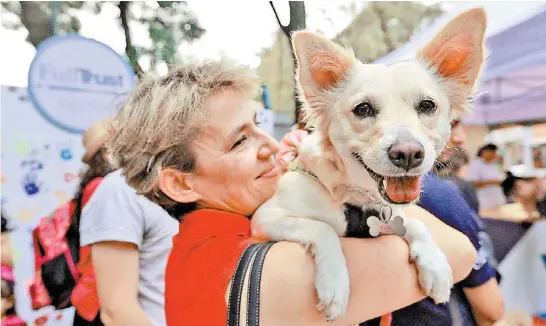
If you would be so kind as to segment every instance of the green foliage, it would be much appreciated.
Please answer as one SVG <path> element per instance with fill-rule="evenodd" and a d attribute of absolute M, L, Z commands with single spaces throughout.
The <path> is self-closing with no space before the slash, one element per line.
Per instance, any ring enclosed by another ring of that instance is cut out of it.
<path fill-rule="evenodd" d="M 185 42 L 190 42 L 201 37 L 206 32 L 184 1 L 159 1 L 155 2 L 145 1 L 128 2 L 120 6 L 120 1 L 99 1 L 95 2 L 75 1 L 60 1 L 55 3 L 56 20 L 55 29 L 57 36 L 69 33 L 78 33 L 81 28 L 81 24 L 77 16 L 78 11 L 85 11 L 98 15 L 106 6 L 126 7 L 127 21 L 125 33 L 126 37 L 131 44 L 126 48 L 126 53 L 136 71 L 140 70 L 139 63 L 144 56 L 150 61 L 150 68 L 154 69 L 157 63 L 164 62 L 171 67 L 181 61 L 177 48 Z M 50 21 L 53 14 L 52 7 L 52 2 L 27 1 L 23 2 L 17 1 L 7 2 L 2 2 L 2 6 L 7 15 L 2 14 L 2 24 L 5 28 L 16 30 L 24 28 L 29 31 L 28 40 L 35 46 L 48 37 L 50 29 Z M 133 45 L 131 41 L 132 32 L 131 27 L 137 24 L 143 25 L 147 30 L 152 46 Z M 120 18 L 120 27 L 124 28 Z"/>
<path fill-rule="evenodd" d="M 339 5 L 340 12 L 347 14 L 349 20 L 346 28 L 332 39 L 337 42 L 352 48 L 357 58 L 364 62 L 371 62 L 385 55 L 390 51 L 399 47 L 408 41 L 411 36 L 424 25 L 428 24 L 443 13 L 440 5 L 427 6 L 418 2 L 405 2 L 401 1 L 361 3 L 354 1 Z M 292 50 L 279 30 L 272 47 L 261 52 L 260 75 L 264 83 L 268 85 L 274 110 L 289 113 L 294 112 L 295 108 L 292 93 L 294 77 L 291 56 Z M 331 13 L 324 10 L 317 15 L 323 15 L 324 25 L 332 24 Z M 313 15 L 313 10 L 308 10 L 308 16 Z"/>

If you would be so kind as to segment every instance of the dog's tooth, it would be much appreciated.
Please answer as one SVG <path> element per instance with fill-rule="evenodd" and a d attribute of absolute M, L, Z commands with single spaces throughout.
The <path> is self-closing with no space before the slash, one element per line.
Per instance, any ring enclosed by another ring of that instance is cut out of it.
<path fill-rule="evenodd" d="M 387 186 L 387 181 L 385 178 L 381 181 L 383 182 L 383 186 L 386 190 Z"/>

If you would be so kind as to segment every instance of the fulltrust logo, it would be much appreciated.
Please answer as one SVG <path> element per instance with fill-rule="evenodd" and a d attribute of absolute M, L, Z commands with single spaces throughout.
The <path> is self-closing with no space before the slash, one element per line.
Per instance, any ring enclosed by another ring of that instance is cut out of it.
<path fill-rule="evenodd" d="M 104 86 L 111 88 L 118 88 L 123 87 L 124 79 L 122 75 L 112 75 L 96 73 L 86 68 L 74 67 L 64 68 L 60 68 L 48 63 L 41 63 L 39 69 L 39 81 L 46 84 L 50 87 L 61 87 L 65 88 L 69 85 L 75 88 L 84 87 L 84 86 L 88 87 L 93 85 Z"/>

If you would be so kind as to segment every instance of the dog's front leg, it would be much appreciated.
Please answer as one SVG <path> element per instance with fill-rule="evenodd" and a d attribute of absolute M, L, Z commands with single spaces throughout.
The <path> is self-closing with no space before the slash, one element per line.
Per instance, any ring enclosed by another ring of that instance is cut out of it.
<path fill-rule="evenodd" d="M 324 222 L 303 218 L 279 216 L 272 216 L 270 211 L 263 211 L 268 216 L 263 218 L 258 217 L 258 221 L 253 228 L 253 236 L 265 236 L 273 240 L 279 241 L 284 240 L 298 242 L 309 246 L 314 257 L 315 267 L 315 283 L 319 302 L 318 306 L 319 310 L 325 310 L 327 320 L 334 320 L 340 317 L 345 313 L 348 302 L 350 289 L 349 276 L 344 255 L 341 246 L 340 238 L 332 227 Z"/>
<path fill-rule="evenodd" d="M 447 302 L 450 296 L 450 292 L 453 285 L 453 278 L 451 268 L 446 257 L 434 241 L 425 224 L 418 220 L 405 218 L 404 224 L 406 231 L 405 239 L 408 243 L 410 248 L 410 254 L 412 261 L 414 261 L 418 269 L 419 282 L 426 295 L 431 297 L 437 304 Z"/>

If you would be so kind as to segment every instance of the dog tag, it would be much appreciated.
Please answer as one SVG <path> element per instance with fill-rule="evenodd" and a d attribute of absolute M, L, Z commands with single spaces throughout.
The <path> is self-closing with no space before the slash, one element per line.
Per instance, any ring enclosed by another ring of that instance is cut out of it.
<path fill-rule="evenodd" d="M 382 234 L 395 234 L 399 236 L 403 236 L 406 234 L 406 230 L 404 226 L 404 219 L 400 216 L 396 216 L 391 219 L 392 211 L 389 206 L 389 212 L 387 217 L 386 213 L 383 207 L 380 214 L 381 218 L 373 215 L 368 217 L 367 222 L 366 222 L 369 228 L 369 232 L 371 236 L 376 237 Z"/>

